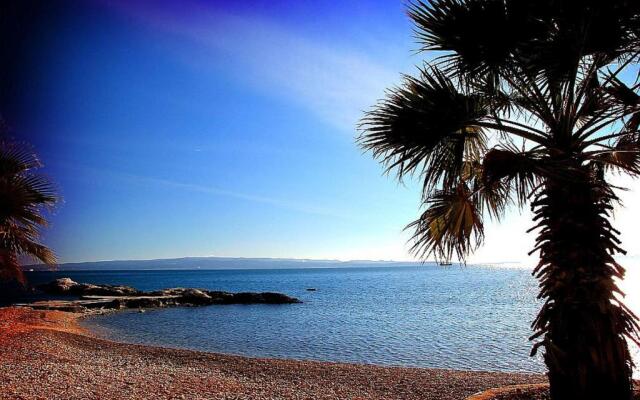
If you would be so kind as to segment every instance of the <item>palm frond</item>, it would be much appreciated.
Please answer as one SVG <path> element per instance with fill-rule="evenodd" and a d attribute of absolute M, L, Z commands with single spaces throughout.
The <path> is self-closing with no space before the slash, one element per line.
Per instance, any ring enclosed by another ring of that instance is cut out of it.
<path fill-rule="evenodd" d="M 40 168 L 42 165 L 36 155 L 28 145 L 10 141 L 0 138 L 0 177 L 5 177 L 15 175 L 30 170 Z"/>
<path fill-rule="evenodd" d="M 500 182 L 507 186 L 508 190 L 514 193 L 520 205 L 524 205 L 533 191 L 537 184 L 538 176 L 541 172 L 537 162 L 539 155 L 533 151 L 519 151 L 505 146 L 501 148 L 494 148 L 488 151 L 483 160 L 483 182 L 488 186 L 495 185 Z"/>
<path fill-rule="evenodd" d="M 590 159 L 599 164 L 611 170 L 628 173 L 634 175 L 640 175 L 640 133 L 635 132 L 619 137 L 614 146 L 601 151 L 596 152 Z"/>
<path fill-rule="evenodd" d="M 512 63 L 514 54 L 523 43 L 530 42 L 544 30 L 546 25 L 542 19 L 535 18 L 536 10 L 544 9 L 533 2 L 521 1 L 487 0 L 438 0 L 430 2 L 419 0 L 409 4 L 409 15 L 415 25 L 415 34 L 422 51 L 430 50 L 446 52 L 440 59 L 448 68 L 448 72 L 469 78 L 484 76 L 489 73 L 497 73 L 504 67 Z"/>
<path fill-rule="evenodd" d="M 560 85 L 571 82 L 582 60 L 589 57 L 594 59 L 600 67 L 626 56 L 630 42 L 631 22 L 635 15 L 633 1 L 627 0 L 614 0 L 607 2 L 596 0 L 581 0 L 580 5 L 562 0 L 549 0 L 540 2 L 540 7 L 536 9 L 542 12 L 538 16 L 547 22 L 545 31 L 526 46 L 522 61 L 529 71 L 534 71 L 552 86 Z M 547 11 L 541 11 L 542 6 Z"/>
<path fill-rule="evenodd" d="M 483 220 L 473 196 L 465 184 L 461 184 L 453 190 L 447 191 L 438 191 L 425 201 L 426 211 L 415 221 L 408 225 L 407 229 L 414 229 L 412 252 L 423 259 L 431 253 L 444 260 L 450 260 L 454 254 L 461 260 L 465 259 L 467 255 L 478 247 L 484 238 Z"/>
<path fill-rule="evenodd" d="M 453 186 L 458 179 L 460 171 L 466 158 L 479 158 L 484 151 L 486 138 L 481 128 L 475 124 L 487 115 L 487 107 L 479 95 L 468 95 L 458 91 L 451 80 L 435 68 L 423 71 L 421 78 L 405 77 L 404 85 L 391 91 L 386 99 L 382 100 L 374 109 L 366 114 L 361 126 L 363 130 L 358 140 L 361 147 L 370 152 L 387 166 L 387 172 L 395 170 L 400 180 L 406 174 L 411 174 L 417 171 L 423 173 L 425 194 L 440 182 L 448 187 Z"/>
<path fill-rule="evenodd" d="M 461 177 L 466 186 L 471 190 L 474 202 L 480 214 L 487 215 L 496 220 L 500 220 L 510 202 L 509 186 L 501 181 L 487 183 L 484 179 L 484 168 L 481 162 L 477 160 L 470 160 L 465 163 Z"/>
<path fill-rule="evenodd" d="M 55 189 L 49 181 L 37 172 L 41 164 L 31 149 L 18 143 L 1 140 L 0 145 L 0 277 L 23 279 L 19 266 L 18 259 L 23 256 L 29 257 L 49 265 L 53 265 L 57 262 L 54 253 L 39 242 L 40 230 L 48 224 L 44 211 L 53 208 L 58 201 Z"/>
<path fill-rule="evenodd" d="M 627 108 L 638 108 L 640 104 L 640 95 L 635 91 L 624 83 L 616 76 L 610 76 L 609 80 L 610 84 L 605 87 L 604 90 L 611 95 L 612 99 L 614 99 L 620 105 Z"/>

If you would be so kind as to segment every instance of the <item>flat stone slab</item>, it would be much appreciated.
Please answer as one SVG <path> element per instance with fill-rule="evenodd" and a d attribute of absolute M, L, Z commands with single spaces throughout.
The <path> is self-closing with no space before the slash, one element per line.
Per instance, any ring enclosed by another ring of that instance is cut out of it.
<path fill-rule="evenodd" d="M 79 312 L 88 312 L 92 310 L 117 310 L 134 308 L 138 309 L 183 306 L 195 306 L 237 304 L 290 304 L 301 303 L 300 300 L 281 293 L 267 292 L 254 293 L 250 292 L 233 293 L 221 291 L 210 291 L 202 289 L 184 288 L 172 288 L 149 292 L 140 291 L 129 286 L 98 285 L 75 282 L 69 278 L 63 278 L 37 287 L 40 291 L 50 295 L 65 295 L 78 297 L 70 300 L 55 300 L 37 301 L 30 303 L 17 305 L 30 307 L 34 309 Z"/>

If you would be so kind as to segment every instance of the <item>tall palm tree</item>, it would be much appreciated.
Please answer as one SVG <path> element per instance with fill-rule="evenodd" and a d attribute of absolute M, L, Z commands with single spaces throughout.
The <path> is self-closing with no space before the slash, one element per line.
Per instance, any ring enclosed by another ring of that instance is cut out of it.
<path fill-rule="evenodd" d="M 20 260 L 25 256 L 49 265 L 55 265 L 56 261 L 54 253 L 48 248 L 39 242 L 41 228 L 48 226 L 43 211 L 47 208 L 53 207 L 57 201 L 57 197 L 52 186 L 46 178 L 36 173 L 41 164 L 35 154 L 25 145 L 0 138 L 0 279 L 6 280 L 15 279 L 23 283 L 24 278 L 20 268 Z"/>
<path fill-rule="evenodd" d="M 364 117 L 358 142 L 401 178 L 417 174 L 423 181 L 423 206 L 427 209 L 409 226 L 415 230 L 413 250 L 421 257 L 464 258 L 482 243 L 485 218 L 500 218 L 509 205 L 530 205 L 534 213 L 533 228 L 538 233 L 533 253 L 539 251 L 540 261 L 533 273 L 540 283 L 539 297 L 545 301 L 533 324 L 533 355 L 542 346 L 553 399 L 630 399 L 632 363 L 626 339 L 638 341 L 638 319 L 623 304 L 616 282 L 625 272 L 612 256 L 623 252 L 611 223 L 611 207 L 617 200 L 614 187 L 607 181 L 610 171 L 637 176 L 640 172 L 640 101 L 637 64 L 640 58 L 640 2 L 636 0 L 433 0 L 428 3 L 418 0 L 408 6 L 421 52 L 428 52 L 428 61 L 415 77 L 405 75 L 403 85 L 394 88 Z"/>

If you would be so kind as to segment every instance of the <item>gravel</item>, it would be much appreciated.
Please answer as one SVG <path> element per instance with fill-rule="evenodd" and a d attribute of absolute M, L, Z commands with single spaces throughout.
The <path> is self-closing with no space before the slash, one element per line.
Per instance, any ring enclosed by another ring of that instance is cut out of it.
<path fill-rule="evenodd" d="M 542 375 L 459 371 L 436 369 L 407 368 L 305 361 L 263 359 L 118 343 L 95 338 L 77 326 L 74 314 L 69 313 L 10 308 L 0 309 L 0 398 L 5 399 L 285 399 L 463 399 L 472 394 L 492 387 L 546 381 Z"/>

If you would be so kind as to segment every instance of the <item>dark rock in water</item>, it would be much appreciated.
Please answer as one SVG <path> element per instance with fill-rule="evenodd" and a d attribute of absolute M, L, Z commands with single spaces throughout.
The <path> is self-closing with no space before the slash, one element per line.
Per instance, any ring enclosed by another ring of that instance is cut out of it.
<path fill-rule="evenodd" d="M 195 305 L 205 305 L 212 304 L 211 300 L 211 296 L 207 293 L 201 290 L 195 289 L 186 289 L 181 293 L 181 297 L 183 300 Z"/>
<path fill-rule="evenodd" d="M 267 292 L 261 293 L 243 292 L 233 295 L 233 302 L 239 304 L 252 304 L 256 303 L 273 304 L 286 304 L 301 303 L 301 301 L 299 300 L 280 293 Z"/>
<path fill-rule="evenodd" d="M 287 304 L 302 303 L 298 299 L 279 293 L 268 292 L 260 293 L 247 292 L 235 293 L 189 288 L 175 288 L 144 292 L 128 286 L 96 285 L 75 282 L 69 278 L 62 278 L 38 287 L 44 293 L 52 295 L 69 295 L 78 296 L 80 299 L 67 301 L 57 300 L 36 302 L 26 305 L 39 309 L 53 309 L 65 311 L 84 312 L 95 309 L 102 310 L 114 310 L 135 308 L 139 309 L 178 306 L 195 306 L 233 304 Z"/>
<path fill-rule="evenodd" d="M 69 278 L 60 278 L 46 284 L 39 285 L 37 288 L 48 294 L 60 295 L 61 294 L 71 294 L 72 288 L 76 287 L 79 284 Z"/>
<path fill-rule="evenodd" d="M 115 296 L 132 296 L 140 294 L 139 290 L 126 286 L 97 285 L 85 284 L 81 284 L 78 289 L 82 295 L 92 295 Z"/>
<path fill-rule="evenodd" d="M 228 292 L 216 291 L 208 291 L 207 293 L 212 299 L 213 304 L 232 304 L 234 303 L 233 298 L 234 298 L 234 294 Z"/>
<path fill-rule="evenodd" d="M 307 288 L 306 291 L 317 291 L 317 289 L 315 288 Z"/>
<path fill-rule="evenodd" d="M 131 297 L 129 298 L 121 299 L 122 303 L 122 308 L 155 308 L 164 307 L 165 305 L 161 297 Z"/>
<path fill-rule="evenodd" d="M 205 305 L 214 304 L 212 297 L 204 290 L 189 288 L 172 288 L 158 291 L 150 292 L 146 295 L 154 296 L 179 298 L 180 303 L 186 303 L 194 305 Z"/>

